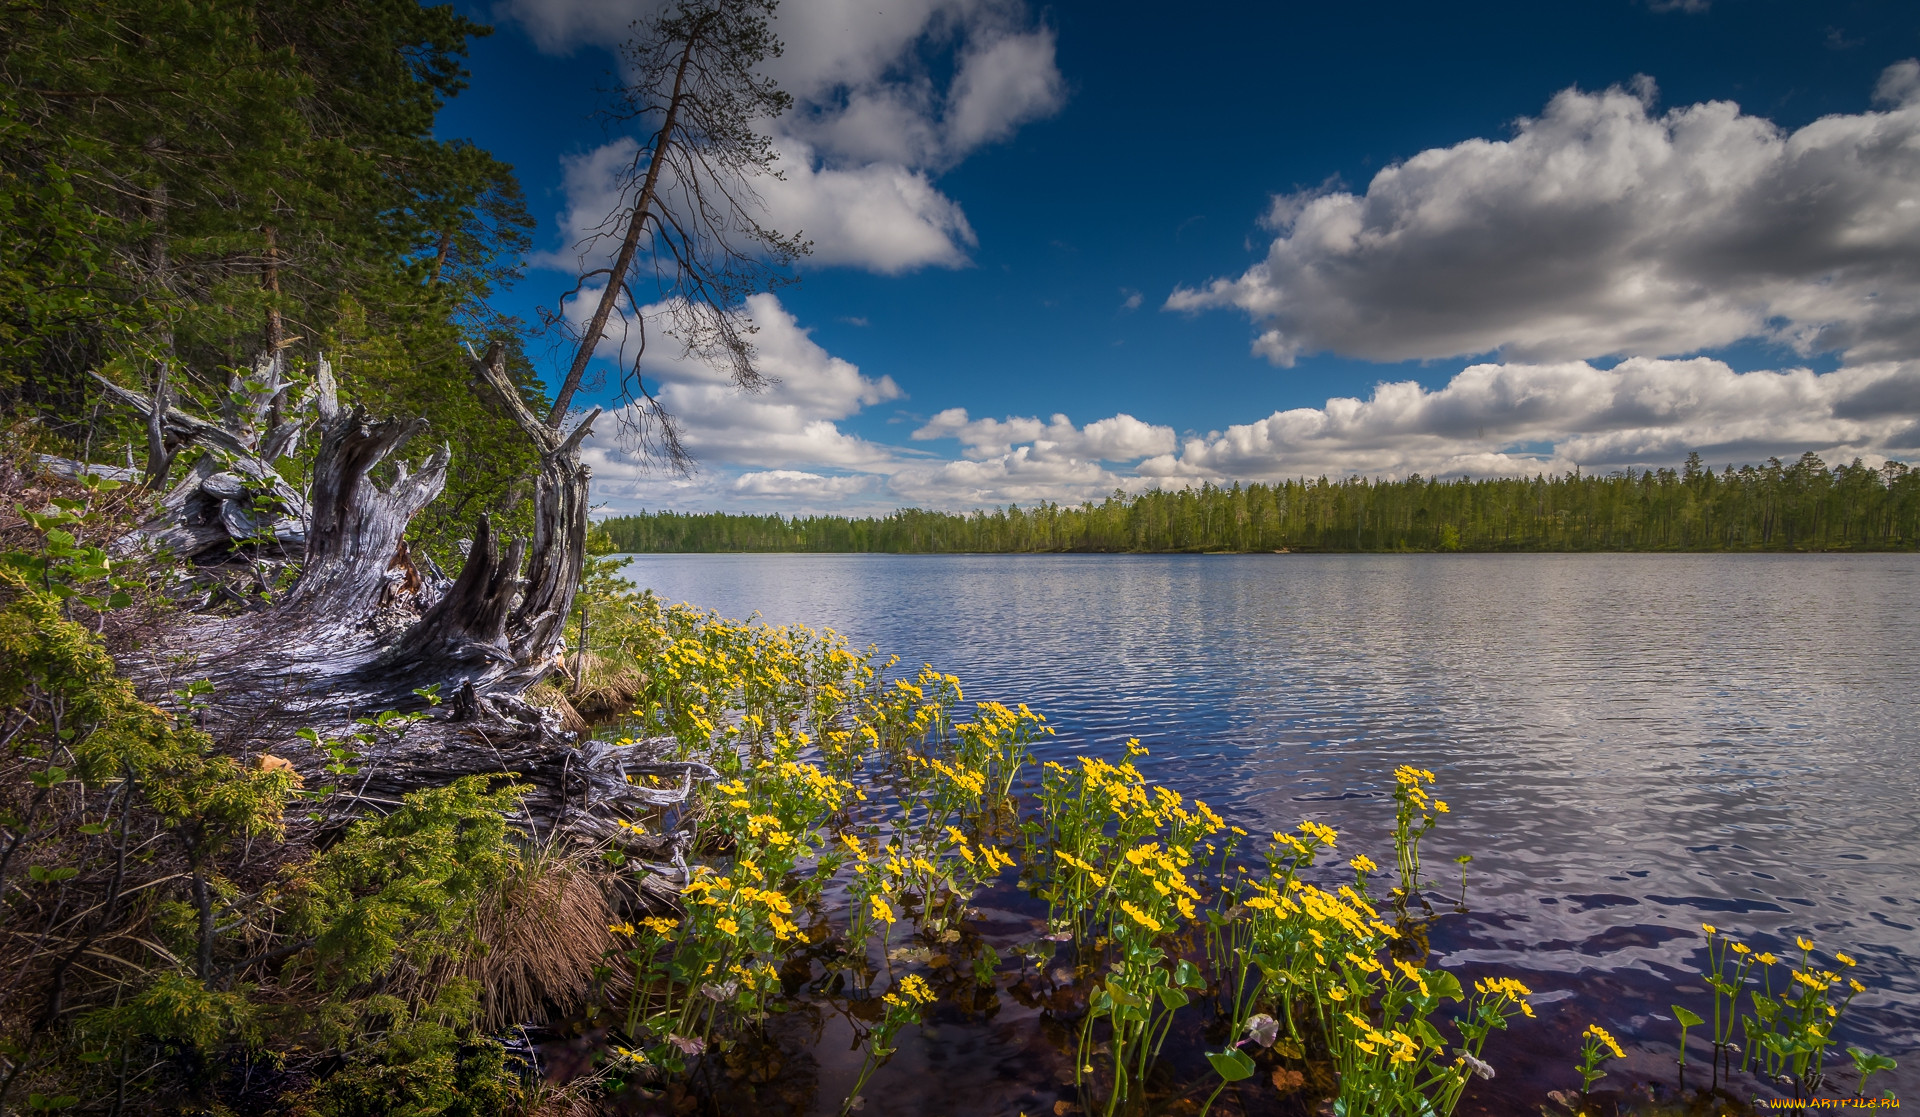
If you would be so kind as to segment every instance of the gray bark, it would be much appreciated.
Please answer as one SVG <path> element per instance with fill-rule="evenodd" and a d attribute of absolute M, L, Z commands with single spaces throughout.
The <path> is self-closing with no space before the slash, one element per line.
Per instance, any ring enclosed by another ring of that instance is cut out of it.
<path fill-rule="evenodd" d="M 639 839 L 612 820 L 629 809 L 684 800 L 694 781 L 718 778 L 705 765 L 657 765 L 632 759 L 643 752 L 597 742 L 575 743 L 553 714 L 518 697 L 555 667 L 583 565 L 589 478 L 578 452 L 598 409 L 567 433 L 550 429 L 528 410 L 506 372 L 504 350 L 496 345 L 474 363 L 476 374 L 539 449 L 533 541 L 500 542 L 491 522 L 482 516 L 462 568 L 451 584 L 420 576 L 403 541 L 408 521 L 441 492 L 452 455 L 444 445 L 415 473 L 394 458 L 425 421 L 377 420 L 339 405 L 325 366 L 315 390 L 319 443 L 310 492 L 302 497 L 273 472 L 272 457 L 291 446 L 304 420 L 289 417 L 256 435 L 283 383 L 276 361 L 263 361 L 257 384 L 239 387 L 221 424 L 147 406 L 177 442 L 210 450 L 169 495 L 142 538 L 205 541 L 193 554 L 214 554 L 215 533 L 257 524 L 264 493 L 297 509 L 304 528 L 304 567 L 290 591 L 266 608 L 233 617 L 191 616 L 128 664 L 153 690 L 208 679 L 216 714 L 317 776 L 325 754 L 290 744 L 295 728 L 313 727 L 326 736 L 378 712 L 432 710 L 431 717 L 361 760 L 369 771 L 355 801 L 382 802 L 468 774 L 510 774 L 531 786 L 527 822 L 603 840 L 616 835 L 663 873 L 685 857 L 672 839 Z M 675 781 L 663 789 L 627 778 L 663 775 Z M 146 397 L 114 388 L 115 397 L 138 409 Z M 393 479 L 383 486 L 373 476 L 384 466 Z M 303 414 L 306 400 L 285 414 Z"/>

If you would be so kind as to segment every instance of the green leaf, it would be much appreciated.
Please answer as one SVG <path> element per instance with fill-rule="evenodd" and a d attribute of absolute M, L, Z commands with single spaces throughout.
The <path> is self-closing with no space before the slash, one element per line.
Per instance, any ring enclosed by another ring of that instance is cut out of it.
<path fill-rule="evenodd" d="M 1251 1077 L 1256 1069 L 1254 1062 L 1247 1054 L 1235 1047 L 1222 1052 L 1208 1052 L 1207 1057 L 1214 1070 L 1227 1082 L 1237 1082 Z"/>
<path fill-rule="evenodd" d="M 1433 995 L 1459 1002 L 1464 1000 L 1464 992 L 1458 977 L 1452 973 L 1441 970 L 1425 971 L 1427 983 Z"/>
<path fill-rule="evenodd" d="M 1684 1027 L 1691 1027 L 1700 1025 L 1704 1022 L 1703 1018 L 1684 1007 L 1679 1005 L 1672 1005 L 1671 1008 L 1677 1021 Z"/>
<path fill-rule="evenodd" d="M 1177 988 L 1161 988 L 1156 991 L 1160 1002 L 1169 1010 L 1176 1010 L 1183 1007 L 1190 1002 L 1185 992 Z"/>
<path fill-rule="evenodd" d="M 1846 1049 L 1852 1058 L 1857 1070 L 1863 1074 L 1875 1073 L 1897 1069 L 1897 1063 L 1893 1058 L 1882 1055 L 1871 1054 L 1860 1048 L 1851 1046 Z"/>

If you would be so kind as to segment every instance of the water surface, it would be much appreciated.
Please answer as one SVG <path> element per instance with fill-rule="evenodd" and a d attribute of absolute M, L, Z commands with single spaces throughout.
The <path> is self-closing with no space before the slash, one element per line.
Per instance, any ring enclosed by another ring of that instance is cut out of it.
<path fill-rule="evenodd" d="M 1872 991 L 1855 1003 L 1839 1039 L 1902 1058 L 1901 1086 L 1920 1063 L 1920 734 L 1920 556 L 1521 555 L 1313 556 L 1051 556 L 640 555 L 626 575 L 661 594 L 734 616 L 834 628 L 854 641 L 959 675 L 970 699 L 1026 702 L 1059 729 L 1046 752 L 1113 751 L 1130 736 L 1151 747 L 1145 774 L 1204 800 L 1256 834 L 1313 818 L 1339 828 L 1348 845 L 1375 853 L 1391 822 L 1392 769 L 1405 762 L 1434 770 L 1454 812 L 1427 843 L 1434 876 L 1451 877 L 1453 855 L 1470 852 L 1469 916 L 1447 919 L 1433 938 L 1442 965 L 1523 973 L 1544 994 L 1541 1032 L 1515 1049 L 1571 1063 L 1570 1036 L 1594 1018 L 1650 1051 L 1672 1043 L 1668 988 L 1701 967 L 1699 924 L 1709 921 L 1777 950 L 1798 933 L 1854 954 Z M 1538 1082 L 1564 1085 L 1565 1069 L 1534 1068 Z"/>

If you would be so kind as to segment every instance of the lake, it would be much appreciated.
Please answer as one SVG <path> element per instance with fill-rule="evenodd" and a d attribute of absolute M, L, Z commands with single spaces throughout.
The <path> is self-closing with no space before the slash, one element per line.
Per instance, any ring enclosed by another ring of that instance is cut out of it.
<path fill-rule="evenodd" d="M 1597 1019 L 1631 1047 L 1620 1077 L 1670 1075 L 1675 1026 L 1666 1018 L 1674 984 L 1698 988 L 1704 921 L 1786 955 L 1796 934 L 1854 954 L 1869 989 L 1843 1021 L 1835 1054 L 1851 1042 L 1902 1059 L 1890 1085 L 1912 1092 L 1920 1054 L 1920 556 L 1908 555 L 1604 555 L 1074 556 L 638 555 L 626 571 L 642 587 L 735 617 L 817 626 L 960 676 L 969 698 L 1028 703 L 1059 730 L 1042 757 L 1092 750 L 1111 755 L 1130 736 L 1149 746 L 1145 775 L 1202 799 L 1255 834 L 1317 819 L 1342 831 L 1341 845 L 1391 863 L 1392 770 L 1401 763 L 1433 769 L 1452 812 L 1425 845 L 1432 877 L 1455 881 L 1454 855 L 1470 853 L 1466 915 L 1443 918 L 1432 936 L 1440 966 L 1521 975 L 1539 994 L 1541 1020 L 1493 1041 L 1510 1062 L 1484 1107 L 1501 1112 L 1570 1082 L 1580 1029 Z"/>

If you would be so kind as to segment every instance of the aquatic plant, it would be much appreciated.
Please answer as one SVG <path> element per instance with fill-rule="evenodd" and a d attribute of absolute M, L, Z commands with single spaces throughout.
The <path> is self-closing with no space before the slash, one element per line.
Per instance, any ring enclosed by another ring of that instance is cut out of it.
<path fill-rule="evenodd" d="M 1337 1113 L 1451 1112 L 1480 1058 L 1487 1036 L 1529 1008 L 1526 988 L 1514 979 L 1484 979 L 1454 1026 L 1460 1041 L 1451 1049 L 1432 1020 L 1445 1003 L 1468 1000 L 1456 977 L 1396 954 L 1408 924 L 1404 903 L 1419 892 L 1419 843 L 1446 808 L 1425 793 L 1433 774 L 1405 766 L 1396 773 L 1399 805 L 1394 836 L 1403 887 L 1395 891 L 1400 926 L 1386 922 L 1366 891 L 1376 864 L 1362 853 L 1347 861 L 1356 878 L 1329 891 L 1300 878 L 1339 837 L 1323 823 L 1304 822 L 1295 833 L 1276 832 L 1265 853 L 1266 873 L 1253 874 L 1233 859 L 1244 830 L 1229 826 L 1205 804 L 1147 783 L 1133 761 L 1148 750 L 1130 740 L 1127 759 L 1117 763 L 1082 755 L 1076 768 L 1048 761 L 1026 852 L 1035 894 L 1050 903 L 1050 926 L 1073 942 L 1084 970 L 1108 972 L 1092 991 L 1078 1032 L 1077 1081 L 1084 1091 L 1099 1061 L 1108 1069 L 1107 1113 L 1142 1096 L 1175 1014 L 1206 989 L 1234 1044 L 1206 1055 L 1220 1081 L 1206 1107 L 1227 1084 L 1251 1078 L 1257 1067 L 1245 1044 L 1272 1047 L 1284 1020 L 1289 1050 L 1304 1055 L 1303 1038 L 1327 1049 L 1336 1077 Z M 1218 860 L 1207 899 L 1188 877 L 1195 848 Z M 1175 948 L 1198 937 L 1204 972 Z"/>
<path fill-rule="evenodd" d="M 1737 1054 L 1741 1071 L 1756 1070 L 1770 1081 L 1790 1088 L 1796 1099 L 1812 1098 L 1825 1082 L 1825 1053 L 1833 1042 L 1833 1030 L 1855 998 L 1867 987 L 1851 974 L 1858 962 L 1843 950 L 1831 955 L 1847 976 L 1816 963 L 1814 941 L 1796 935 L 1797 963 L 1783 960 L 1770 951 L 1758 951 L 1711 924 L 1700 925 L 1707 938 L 1708 970 L 1702 975 L 1713 996 L 1714 1087 L 1718 1086 L 1723 1065 L 1730 1075 Z M 1891 1061 L 1856 1048 L 1848 1048 L 1863 1083 L 1868 1074 L 1892 1067 Z M 1681 1028 L 1680 1066 L 1684 1077 L 1686 1029 L 1705 1021 L 1681 1005 L 1672 1006 Z M 1745 1046 L 1733 1042 L 1736 1026 Z"/>
<path fill-rule="evenodd" d="M 1604 1028 L 1597 1024 L 1590 1024 L 1582 1035 L 1583 1044 L 1577 1071 L 1582 1080 L 1581 1091 L 1582 1097 L 1590 1093 L 1593 1083 L 1607 1075 L 1601 1067 L 1609 1059 L 1623 1059 L 1625 1054 L 1615 1038 Z"/>

